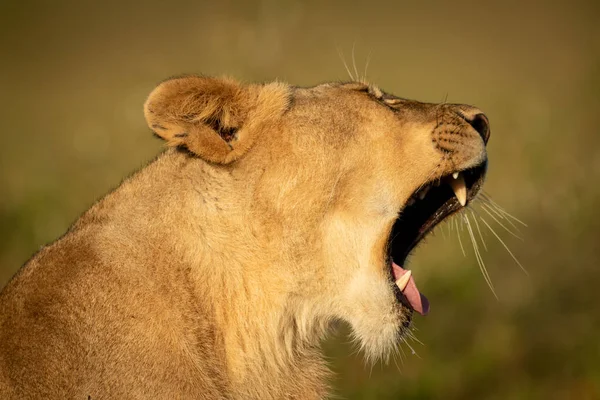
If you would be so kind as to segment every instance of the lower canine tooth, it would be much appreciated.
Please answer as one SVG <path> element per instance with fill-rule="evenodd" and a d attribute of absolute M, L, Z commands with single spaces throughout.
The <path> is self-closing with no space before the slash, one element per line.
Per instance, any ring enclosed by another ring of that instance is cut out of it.
<path fill-rule="evenodd" d="M 467 196 L 467 191 L 466 186 L 463 175 L 459 174 L 454 180 L 450 180 L 449 184 L 450 184 L 452 188 L 457 199 L 462 206 L 466 206 Z"/>
<path fill-rule="evenodd" d="M 410 270 L 409 270 L 403 275 L 395 282 L 401 291 L 404 291 L 409 281 L 412 274 Z"/>

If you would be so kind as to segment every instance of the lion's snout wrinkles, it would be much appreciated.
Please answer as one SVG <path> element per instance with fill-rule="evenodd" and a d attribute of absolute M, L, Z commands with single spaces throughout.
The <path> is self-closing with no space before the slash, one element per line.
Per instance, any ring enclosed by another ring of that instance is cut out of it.
<path fill-rule="evenodd" d="M 436 111 L 436 117 L 435 126 L 431 135 L 434 146 L 439 151 L 445 156 L 448 162 L 453 164 L 459 168 L 467 168 L 480 163 L 486 156 L 485 147 L 490 136 L 490 132 L 489 121 L 486 115 L 480 110 L 474 107 L 463 105 L 439 105 L 440 109 Z"/>
<path fill-rule="evenodd" d="M 408 328 L 416 305 L 414 276 L 405 275 L 405 284 L 398 283 L 407 254 L 434 225 L 472 199 L 483 183 L 489 123 L 483 112 L 470 106 L 423 103 L 394 96 L 363 82 L 329 83 L 303 89 L 282 83 L 245 84 L 232 79 L 193 75 L 166 80 L 151 93 L 143 108 L 149 128 L 166 143 L 168 149 L 85 212 L 61 238 L 40 250 L 0 293 L 0 398 L 217 398 L 240 399 L 322 398 L 326 396 L 328 371 L 319 347 L 334 320 L 348 321 L 368 360 L 384 359 L 393 353 Z"/>

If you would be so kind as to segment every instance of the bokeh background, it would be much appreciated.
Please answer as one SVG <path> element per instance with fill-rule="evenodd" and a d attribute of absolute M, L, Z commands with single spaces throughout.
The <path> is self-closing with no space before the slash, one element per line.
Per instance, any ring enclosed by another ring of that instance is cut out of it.
<path fill-rule="evenodd" d="M 423 344 L 411 342 L 416 355 L 405 345 L 403 359 L 367 367 L 349 342 L 344 325 L 326 345 L 336 377 L 333 383 L 342 399 L 600 399 L 600 131 L 600 8 L 595 1 L 360 1 L 138 1 L 0 1 L 0 13 L 0 288 L 39 247 L 57 238 L 93 202 L 161 151 L 161 144 L 146 128 L 141 110 L 145 97 L 159 80 L 181 73 L 227 74 L 246 81 L 284 80 L 301 86 L 348 78 L 339 53 L 352 68 L 352 53 L 361 76 L 369 58 L 367 79 L 400 96 L 434 102 L 467 102 L 483 108 L 491 120 L 490 165 L 486 191 L 500 205 L 527 224 L 518 240 L 487 218 L 530 274 L 526 276 L 492 234 L 486 232 L 484 259 L 500 299 L 496 301 L 479 271 L 466 231 L 441 229 L 417 250 L 410 263 L 422 291 L 428 294 L 433 310 L 427 318 L 416 317 L 416 336 Z M 460 232 L 467 255 L 461 252 L 456 232 Z"/>

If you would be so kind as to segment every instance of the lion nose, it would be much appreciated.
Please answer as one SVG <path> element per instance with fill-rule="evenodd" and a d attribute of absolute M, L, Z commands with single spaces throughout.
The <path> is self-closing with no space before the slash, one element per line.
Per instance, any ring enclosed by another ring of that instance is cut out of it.
<path fill-rule="evenodd" d="M 490 136 L 490 127 L 489 120 L 485 114 L 481 110 L 474 108 L 469 109 L 460 111 L 461 116 L 477 131 L 482 138 L 486 145 L 488 141 Z"/>
<path fill-rule="evenodd" d="M 472 120 L 467 120 L 470 124 L 480 135 L 487 145 L 490 135 L 490 131 L 489 120 L 486 115 L 482 113 L 479 113 L 474 116 Z"/>

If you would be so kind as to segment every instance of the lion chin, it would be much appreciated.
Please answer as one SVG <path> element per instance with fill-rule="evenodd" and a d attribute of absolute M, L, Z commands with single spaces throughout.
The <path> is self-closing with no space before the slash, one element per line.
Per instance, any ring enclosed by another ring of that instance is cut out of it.
<path fill-rule="evenodd" d="M 487 164 L 488 119 L 481 111 L 468 105 L 423 103 L 394 96 L 371 84 L 357 82 L 324 84 L 308 88 L 293 87 L 283 83 L 244 84 L 229 78 L 182 76 L 162 82 L 150 95 L 143 109 L 149 127 L 169 148 L 85 212 L 61 238 L 36 253 L 0 293 L 0 399 L 45 398 L 219 398 L 238 399 L 325 398 L 329 373 L 319 347 L 334 320 L 346 321 L 368 360 L 387 359 L 409 331 L 413 312 L 426 315 L 430 307 L 405 262 L 411 251 L 439 222 L 468 205 L 482 186 Z"/>

